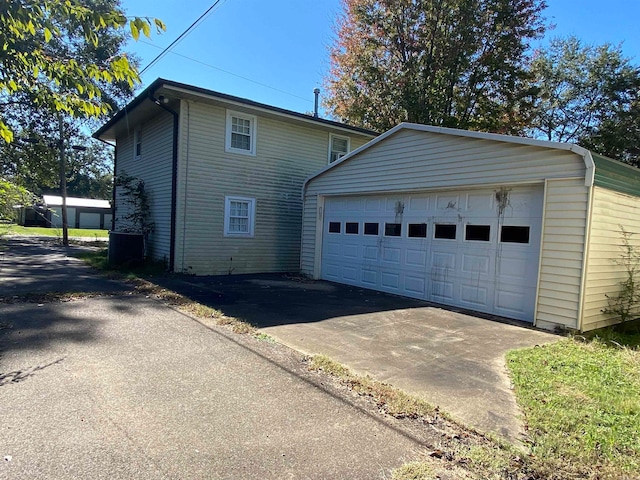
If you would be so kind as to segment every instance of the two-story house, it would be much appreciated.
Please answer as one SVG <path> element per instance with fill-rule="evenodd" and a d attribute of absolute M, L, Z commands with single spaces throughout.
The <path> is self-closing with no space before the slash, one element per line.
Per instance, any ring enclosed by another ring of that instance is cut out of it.
<path fill-rule="evenodd" d="M 142 180 L 149 202 L 153 232 L 149 235 L 148 257 L 165 262 L 171 271 L 201 275 L 215 274 L 298 271 L 300 263 L 300 243 L 302 228 L 302 185 L 307 177 L 375 137 L 377 133 L 339 123 L 164 79 L 157 79 L 94 134 L 95 138 L 115 144 L 115 175 L 125 174 Z M 117 186 L 114 193 L 113 231 L 122 231 L 127 208 Z"/>

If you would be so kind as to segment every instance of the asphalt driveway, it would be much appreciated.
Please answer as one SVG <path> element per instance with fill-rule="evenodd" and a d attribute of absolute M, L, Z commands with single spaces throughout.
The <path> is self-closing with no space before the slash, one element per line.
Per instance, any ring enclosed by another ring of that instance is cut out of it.
<path fill-rule="evenodd" d="M 200 277 L 176 276 L 158 280 L 168 287 L 225 313 L 248 321 L 288 346 L 308 354 L 324 354 L 348 366 L 356 372 L 369 375 L 424 398 L 465 423 L 482 431 L 496 433 L 512 440 L 520 440 L 523 430 L 520 413 L 513 394 L 504 361 L 504 355 L 509 350 L 557 341 L 561 337 L 534 329 L 524 322 L 475 315 L 411 299 L 323 281 L 310 281 L 295 275 L 277 274 Z"/>
<path fill-rule="evenodd" d="M 425 447 L 424 441 L 399 427 L 397 420 L 381 418 L 323 386 L 320 373 L 308 372 L 297 352 L 247 336 L 232 335 L 223 328 L 203 324 L 154 300 L 128 292 L 124 287 L 91 274 L 81 262 L 66 255 L 70 251 L 53 245 L 30 249 L 30 240 L 11 239 L 0 264 L 0 479 L 170 479 L 235 478 L 358 479 L 389 478 L 391 470 L 416 457 Z M 56 279 L 54 291 L 83 291 L 72 278 L 89 274 L 88 291 L 104 295 L 64 302 L 50 302 L 29 296 L 45 292 L 36 269 L 30 282 L 29 269 L 37 268 L 38 256 L 44 268 Z M 20 279 L 19 295 L 11 279 Z"/>

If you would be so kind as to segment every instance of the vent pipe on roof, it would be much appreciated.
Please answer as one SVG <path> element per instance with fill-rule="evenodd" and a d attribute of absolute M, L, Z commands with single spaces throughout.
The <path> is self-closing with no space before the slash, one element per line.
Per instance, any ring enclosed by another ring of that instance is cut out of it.
<path fill-rule="evenodd" d="M 315 118 L 318 118 L 318 105 L 320 89 L 319 88 L 315 88 L 313 91 L 313 92 L 315 96 L 314 115 Z"/>

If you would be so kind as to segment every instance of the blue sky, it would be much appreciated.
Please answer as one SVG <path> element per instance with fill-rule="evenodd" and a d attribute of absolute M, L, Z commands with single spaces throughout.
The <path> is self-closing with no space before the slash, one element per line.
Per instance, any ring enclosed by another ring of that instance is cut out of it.
<path fill-rule="evenodd" d="M 341 9 L 340 0 L 221 0 L 210 15 L 158 63 L 142 75 L 143 87 L 160 77 L 190 84 L 300 112 L 313 111 L 313 89 L 321 86 L 329 67 L 328 48 L 332 43 L 334 22 Z M 637 23 L 640 18 L 640 0 L 547 0 L 546 18 L 557 27 L 545 37 L 575 35 L 588 44 L 623 43 L 623 52 L 640 64 L 640 37 Z M 127 49 L 137 54 L 145 66 L 213 4 L 215 0 L 194 0 L 179 2 L 172 0 L 122 0 L 128 15 L 148 16 L 162 19 L 168 27 L 166 33 L 131 43 Z"/>

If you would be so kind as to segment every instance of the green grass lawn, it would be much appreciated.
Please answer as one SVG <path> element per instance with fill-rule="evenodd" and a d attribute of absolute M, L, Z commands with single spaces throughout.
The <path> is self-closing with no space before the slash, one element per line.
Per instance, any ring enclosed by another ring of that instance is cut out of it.
<path fill-rule="evenodd" d="M 62 237 L 62 228 L 26 227 L 13 224 L 0 224 L 0 236 L 10 234 L 32 236 L 41 236 Z M 68 233 L 69 237 L 87 237 L 108 238 L 108 230 L 90 229 L 81 229 L 69 228 Z"/>
<path fill-rule="evenodd" d="M 509 352 L 507 356 L 507 364 L 512 376 L 517 399 L 524 412 L 530 440 L 530 453 L 539 461 L 556 465 L 568 471 L 583 470 L 584 478 L 639 478 L 640 464 L 640 351 L 610 340 L 596 338 L 586 341 L 571 339 L 548 345 Z M 627 333 L 617 339 L 625 338 L 633 345 L 637 345 L 640 336 Z"/>

